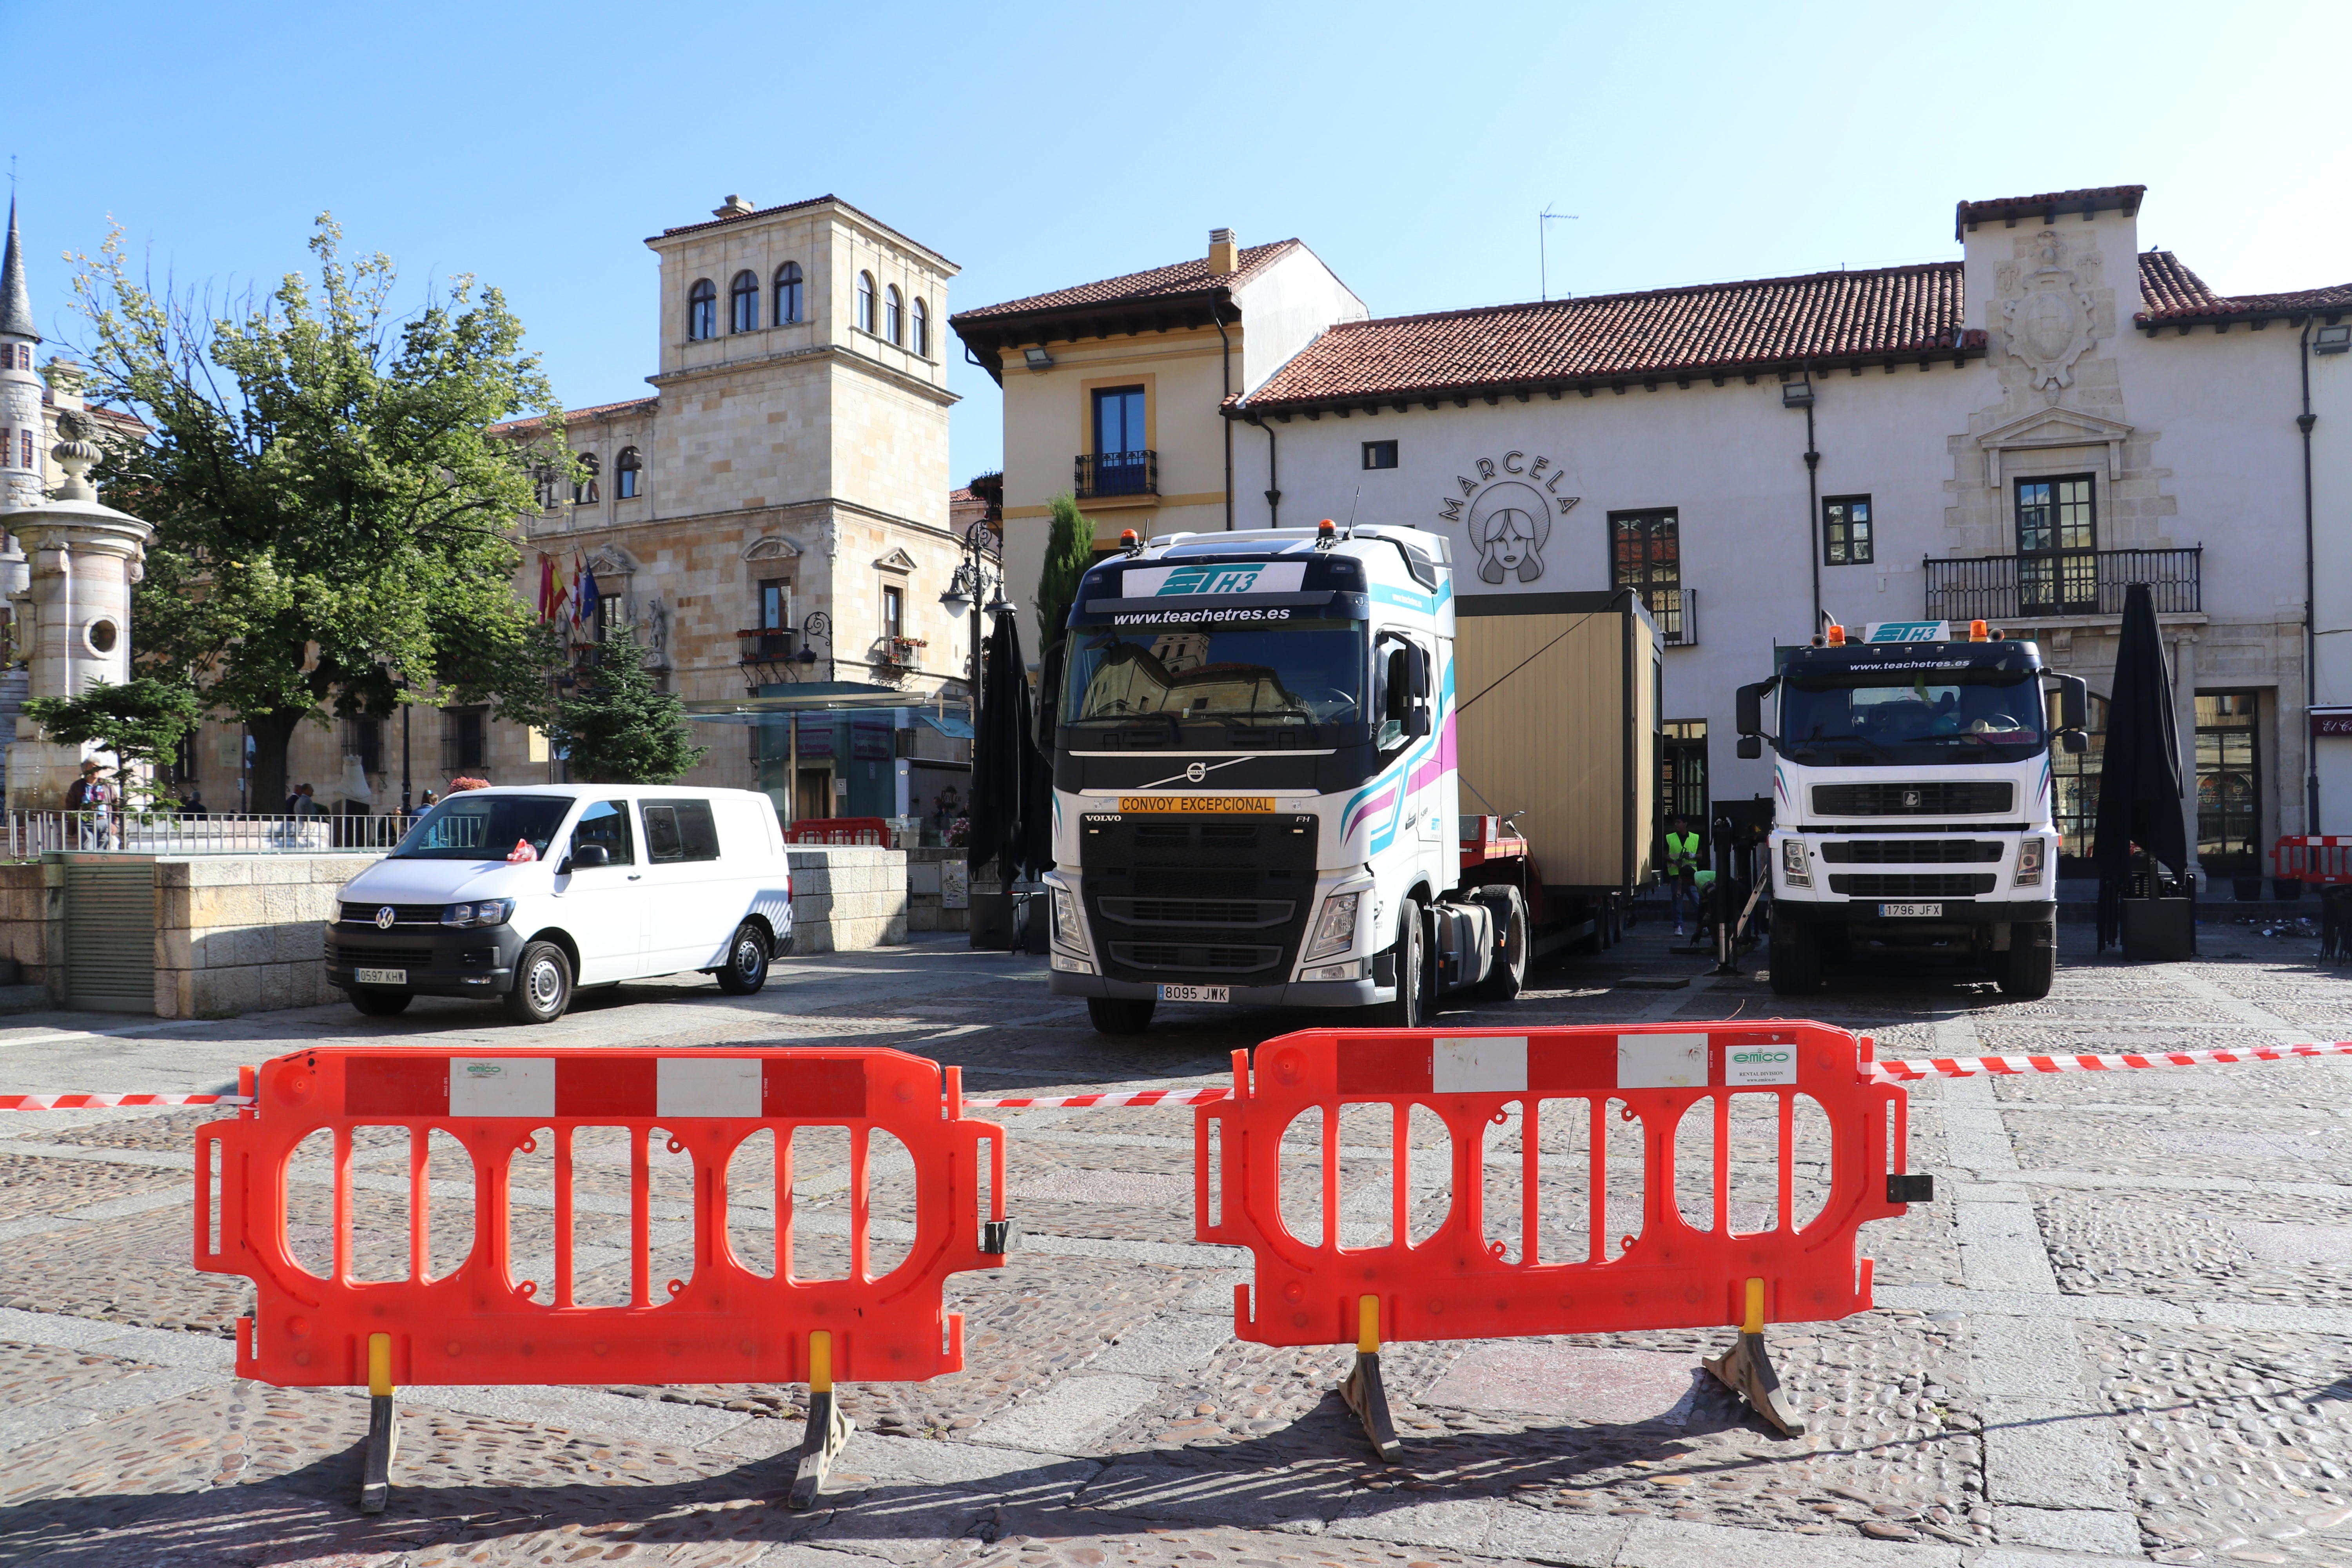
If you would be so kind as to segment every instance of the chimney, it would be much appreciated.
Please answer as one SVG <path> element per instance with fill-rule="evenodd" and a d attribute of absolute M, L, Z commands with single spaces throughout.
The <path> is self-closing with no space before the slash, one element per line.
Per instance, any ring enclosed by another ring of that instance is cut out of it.
<path fill-rule="evenodd" d="M 731 218 L 749 215 L 755 210 L 754 205 L 749 198 L 730 193 L 725 198 L 721 205 L 713 210 L 713 216 L 720 218 Z"/>
<path fill-rule="evenodd" d="M 1211 230 L 1208 255 L 1208 271 L 1213 275 L 1229 275 L 1238 271 L 1238 249 L 1233 229 L 1221 227 Z"/>

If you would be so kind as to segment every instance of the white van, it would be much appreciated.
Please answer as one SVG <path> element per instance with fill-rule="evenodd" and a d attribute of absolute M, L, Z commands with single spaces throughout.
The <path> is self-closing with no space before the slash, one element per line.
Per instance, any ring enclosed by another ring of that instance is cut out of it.
<path fill-rule="evenodd" d="M 729 994 L 751 994 L 763 987 L 771 957 L 791 951 L 791 883 L 781 828 L 770 800 L 751 791 L 670 786 L 576 784 L 481 789 L 452 795 L 424 816 L 388 856 L 343 887 L 337 919 L 327 927 L 327 978 L 368 1016 L 397 1015 L 415 994 L 501 997 L 518 1021 L 549 1023 L 564 1013 L 576 988 L 687 971 L 712 973 Z"/>

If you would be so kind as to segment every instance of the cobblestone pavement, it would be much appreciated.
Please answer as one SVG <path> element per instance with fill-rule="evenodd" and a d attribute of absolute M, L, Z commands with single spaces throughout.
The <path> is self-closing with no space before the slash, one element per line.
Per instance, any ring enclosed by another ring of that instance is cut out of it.
<path fill-rule="evenodd" d="M 965 1314 L 967 1371 L 926 1384 L 847 1385 L 856 1432 L 816 1511 L 782 1508 L 805 1394 L 782 1385 L 404 1389 L 404 1437 L 389 1512 L 353 1511 L 366 1402 L 354 1393 L 269 1389 L 230 1373 L 245 1282 L 191 1270 L 190 1131 L 211 1112 L 41 1112 L 0 1123 L 0 1558 L 47 1565 L 761 1563 L 798 1568 L 1161 1563 L 1276 1568 L 1439 1563 L 2074 1566 L 2136 1561 L 2352 1565 L 2352 1059 L 2265 1066 L 1930 1083 L 1913 1089 L 1913 1166 L 1937 1176 L 1937 1202 L 1868 1228 L 1878 1310 L 1771 1332 L 1785 1388 L 1812 1421 L 1804 1439 L 1776 1437 L 1696 1366 L 1728 1336 L 1688 1331 L 1394 1345 L 1384 1358 L 1407 1462 L 1378 1466 L 1334 1393 L 1349 1352 L 1246 1345 L 1230 1331 L 1246 1255 L 1192 1239 L 1190 1112 L 1155 1110 L 1010 1112 L 1010 1203 L 1030 1234 L 1006 1268 L 952 1280 L 949 1305 Z M 897 1046 L 961 1066 L 971 1094 L 1222 1082 L 1232 1052 L 1307 1019 L 1171 1006 L 1144 1040 L 1110 1042 L 1045 990 L 1039 963 L 930 941 L 900 950 L 785 962 L 761 997 L 732 1000 L 689 976 L 594 998 L 554 1027 L 522 1032 L 488 1008 L 425 1001 L 395 1021 L 329 1006 L 191 1026 L 52 1014 L 0 1029 L 6 1084 L 26 1091 L 224 1089 L 238 1065 L 314 1043 L 398 1039 L 447 1046 L 849 1043 Z M 2072 926 L 2053 996 L 2019 1005 L 1956 966 L 1887 963 L 1839 975 L 1801 1012 L 1876 1036 L 1882 1056 L 2138 1048 L 2352 1037 L 2352 972 L 2315 968 L 2309 943 L 2209 927 L 2206 962 L 2156 968 L 2098 962 Z M 1544 969 L 1518 1002 L 1449 1012 L 1446 1023 L 1613 1023 L 1769 1017 L 1789 1011 L 1753 974 L 1716 980 L 1650 922 L 1612 952 Z M 846 1251 L 845 1152 L 797 1148 L 793 1184 L 821 1267 Z M 1387 1183 L 1388 1129 L 1343 1120 L 1339 1169 L 1344 1240 L 1388 1225 L 1347 1194 Z M 1486 1160 L 1517 1171 L 1521 1137 L 1575 1165 L 1581 1122 L 1543 1108 L 1489 1130 Z M 576 1234 L 583 1298 L 625 1284 L 623 1222 L 593 1215 Z M 353 1256 L 365 1267 L 404 1256 L 404 1218 L 371 1187 L 353 1206 Z M 1442 1133 L 1408 1126 L 1413 1230 L 1445 1212 Z M 289 1193 L 297 1253 L 330 1246 L 324 1167 L 297 1163 Z M 905 1171 L 877 1164 L 873 1245 L 904 1247 Z M 677 1251 L 693 1194 L 656 1182 L 651 1245 Z M 1538 1245 L 1547 1258 L 1581 1256 L 1583 1226 L 1558 1219 L 1547 1173 Z M 436 1268 L 470 1245 L 470 1216 L 436 1199 Z M 1285 1184 L 1311 1204 L 1322 1174 L 1303 1146 L 1286 1146 Z M 582 1193 L 619 1192 L 625 1168 L 581 1155 Z M 1778 1201 L 1769 1182 L 1733 1192 L 1737 1223 Z M 1791 1202 L 1820 1190 L 1818 1145 L 1803 1145 Z M 362 1140 L 355 1168 L 400 1170 L 404 1153 Z M 1630 1191 L 1610 1193 L 1612 1234 L 1639 1225 Z M 528 1193 L 518 1195 L 518 1236 L 548 1221 Z"/>

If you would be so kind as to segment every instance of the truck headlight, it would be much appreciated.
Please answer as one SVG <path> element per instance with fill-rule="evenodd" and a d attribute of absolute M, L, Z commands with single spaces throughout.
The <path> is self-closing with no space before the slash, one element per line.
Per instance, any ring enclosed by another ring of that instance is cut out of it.
<path fill-rule="evenodd" d="M 2038 885 L 2042 882 L 2044 858 L 2044 842 L 2041 837 L 2029 837 L 2020 840 L 2014 884 L 2020 886 Z"/>
<path fill-rule="evenodd" d="M 501 925 L 509 919 L 514 906 L 514 900 L 493 900 L 469 903 L 452 904 L 444 908 L 440 922 L 446 926 L 465 928 Z"/>
<path fill-rule="evenodd" d="M 1052 888 L 1055 937 L 1064 946 L 1084 952 L 1089 952 L 1086 939 L 1084 926 L 1076 900 L 1068 890 L 1057 884 Z"/>
<path fill-rule="evenodd" d="M 1784 882 L 1790 886 L 1810 887 L 1810 874 L 1805 842 L 1800 838 L 1791 837 L 1782 840 L 1781 858 Z"/>
<path fill-rule="evenodd" d="M 1345 952 L 1354 942 L 1360 891 L 1330 894 L 1326 899 L 1304 959 L 1307 963 L 1326 956 Z"/>

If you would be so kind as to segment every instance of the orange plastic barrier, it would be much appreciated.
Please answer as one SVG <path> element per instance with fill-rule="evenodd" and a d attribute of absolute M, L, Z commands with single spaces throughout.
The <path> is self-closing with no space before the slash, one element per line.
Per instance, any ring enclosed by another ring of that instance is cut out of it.
<path fill-rule="evenodd" d="M 1284 1036 L 1235 1057 L 1234 1098 L 1196 1110 L 1196 1232 L 1201 1240 L 1251 1247 L 1256 1283 L 1236 1287 L 1235 1334 L 1247 1342 L 1282 1345 L 1357 1342 L 1360 1353 L 1349 1396 L 1386 1456 L 1393 1447 L 1379 1402 L 1376 1353 L 1381 1340 L 1440 1340 L 1717 1326 L 1739 1327 L 1741 1343 L 1712 1367 L 1786 1431 L 1802 1424 L 1774 1405 L 1763 1323 L 1837 1319 L 1871 1306 L 1871 1262 L 1857 1255 L 1858 1227 L 1930 1197 L 1927 1178 L 1906 1176 L 1906 1096 L 1899 1087 L 1870 1082 L 1868 1041 L 1815 1023 L 1532 1028 L 1523 1032 L 1316 1030 Z M 1341 1106 L 1384 1107 L 1389 1191 L 1348 1205 L 1348 1220 L 1385 1237 L 1378 1246 L 1342 1241 Z M 1733 1204 L 1735 1100 L 1765 1113 L 1775 1134 L 1769 1179 L 1747 1191 L 1773 1197 L 1771 1227 L 1743 1231 Z M 1818 1213 L 1796 1224 L 1799 1099 L 1815 1101 L 1829 1128 L 1826 1198 Z M 1433 1186 L 1417 1199 L 1410 1168 L 1413 1107 L 1442 1118 L 1450 1203 L 1437 1217 Z M 1294 1138 L 1287 1181 L 1319 1194 L 1319 1215 L 1297 1235 L 1284 1219 L 1285 1135 Z M 1517 1171 L 1488 1160 L 1488 1129 L 1516 1132 Z M 1489 1219 L 1504 1181 L 1517 1189 L 1518 1215 L 1507 1226 Z M 1709 1139 L 1682 1139 L 1685 1116 L 1712 1101 Z M 1678 1193 L 1677 1143 L 1696 1187 Z M 1621 1189 L 1612 1225 L 1612 1174 Z"/>
<path fill-rule="evenodd" d="M 848 1428 L 830 1398 L 833 1378 L 915 1382 L 962 1367 L 961 1316 L 943 1310 L 942 1284 L 950 1273 L 1001 1266 L 1007 1245 L 1002 1128 L 962 1118 L 958 1069 L 890 1049 L 477 1050 L 346 1047 L 299 1051 L 245 1072 L 254 1106 L 197 1131 L 195 1267 L 254 1281 L 255 1314 L 238 1321 L 236 1373 L 282 1386 L 368 1385 L 376 1396 L 383 1466 L 373 1452 L 363 1507 L 381 1508 L 391 1455 L 390 1395 L 395 1384 L 625 1384 L 808 1382 L 814 1393 L 799 1493 L 811 1497 Z M 575 1212 L 580 1195 L 574 1138 L 585 1127 L 625 1131 L 629 1303 L 587 1307 L 575 1300 Z M 847 1278 L 813 1280 L 793 1277 L 793 1131 L 801 1126 L 846 1129 L 851 1195 Z M 407 1278 L 372 1281 L 352 1277 L 353 1132 L 365 1128 L 406 1133 Z M 877 1278 L 869 1269 L 869 1142 L 877 1131 L 891 1133 L 912 1157 L 917 1232 L 902 1263 Z M 289 1166 L 299 1144 L 322 1130 L 332 1133 L 332 1269 L 323 1277 L 299 1263 L 288 1240 Z M 651 1275 L 650 1134 L 691 1162 L 691 1265 L 682 1279 Z M 433 1276 L 428 1146 L 435 1131 L 454 1136 L 472 1162 L 471 1248 L 447 1273 Z M 773 1211 L 773 1274 L 748 1268 L 729 1242 L 729 1165 L 743 1142 L 763 1129 L 773 1131 L 772 1184 L 744 1196 L 745 1206 Z M 514 1206 L 552 1208 L 552 1256 L 526 1268 L 513 1254 Z M 512 1167 L 552 1140 L 552 1193 L 516 1191 Z"/>
<path fill-rule="evenodd" d="M 840 817 L 836 818 L 805 818 L 795 822 L 785 833 L 786 843 L 798 846 L 869 846 L 890 847 L 892 839 L 889 820 L 880 817 Z"/>
<path fill-rule="evenodd" d="M 2325 886 L 2352 883 L 2352 836 L 2291 836 L 2279 838 L 2271 852 L 2273 878 Z"/>

